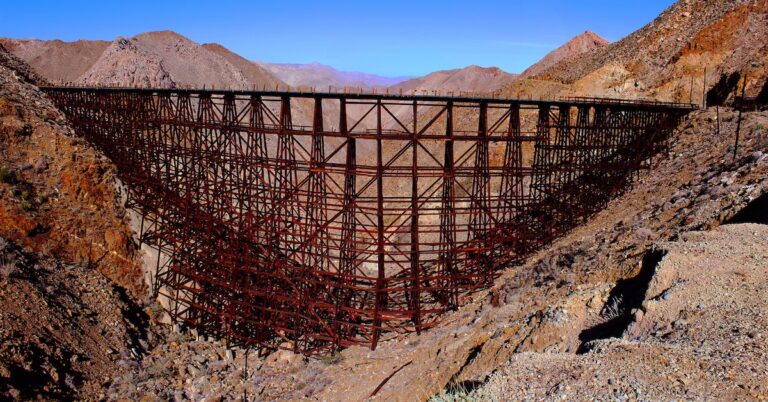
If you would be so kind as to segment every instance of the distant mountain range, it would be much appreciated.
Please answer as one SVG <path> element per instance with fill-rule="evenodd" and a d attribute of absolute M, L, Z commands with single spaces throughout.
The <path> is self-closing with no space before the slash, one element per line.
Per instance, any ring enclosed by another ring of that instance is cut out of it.
<path fill-rule="evenodd" d="M 45 78 L 53 82 L 69 82 L 91 85 L 153 86 L 162 87 L 188 86 L 241 87 L 313 87 L 317 89 L 352 87 L 371 88 L 389 88 L 407 91 L 460 91 L 489 92 L 497 90 L 515 80 L 519 76 L 505 72 L 496 67 L 471 66 L 461 69 L 438 71 L 422 77 L 387 77 L 359 72 L 343 72 L 319 63 L 303 64 L 281 64 L 249 61 L 216 43 L 198 44 L 183 36 L 171 31 L 159 31 L 141 34 L 131 38 L 119 38 L 111 42 L 82 40 L 74 42 L 6 39 L 0 39 L 1 44 L 33 67 Z M 593 33 L 588 32 L 575 38 L 527 70 L 527 74 L 543 70 L 561 60 L 602 46 L 607 42 Z"/>
<path fill-rule="evenodd" d="M 446 70 L 434 72 L 422 77 L 415 78 L 396 85 L 391 89 L 396 90 L 426 92 L 437 90 L 444 92 L 459 92 L 464 91 L 481 92 L 492 92 L 502 87 L 517 78 L 518 74 L 510 74 L 496 67 L 483 67 L 472 65 L 461 69 Z"/>
<path fill-rule="evenodd" d="M 319 90 L 329 86 L 337 88 L 349 87 L 374 88 L 386 88 L 412 78 L 408 76 L 398 77 L 387 77 L 368 73 L 339 71 L 330 66 L 318 63 L 302 64 L 284 64 L 253 61 L 289 85 L 294 86 L 314 87 Z"/>
<path fill-rule="evenodd" d="M 387 77 L 360 72 L 344 72 L 324 64 L 279 64 L 247 60 L 217 43 L 199 44 L 171 30 L 144 33 L 131 38 L 118 38 L 112 41 L 82 41 L 71 42 L 16 39 L 0 39 L 0 44 L 28 63 L 42 76 L 52 82 L 104 86 L 172 87 L 268 88 L 312 87 L 319 91 L 345 88 L 386 88 L 391 91 L 418 92 L 467 92 L 484 93 L 498 91 L 516 80 L 521 76 L 503 71 L 497 67 L 482 67 L 474 65 L 459 69 L 439 71 L 420 77 Z M 605 46 L 607 42 L 592 32 L 587 32 L 573 39 L 527 70 L 524 75 L 531 75 L 544 70 L 561 61 Z"/>

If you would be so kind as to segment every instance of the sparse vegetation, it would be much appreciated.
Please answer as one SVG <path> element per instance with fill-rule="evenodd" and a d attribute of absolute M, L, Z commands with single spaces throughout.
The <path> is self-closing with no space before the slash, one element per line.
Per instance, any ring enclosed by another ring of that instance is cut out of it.
<path fill-rule="evenodd" d="M 0 277 L 7 279 L 14 275 L 18 270 L 16 263 L 11 260 L 5 257 L 0 258 Z"/>
<path fill-rule="evenodd" d="M 466 402 L 495 401 L 500 399 L 486 395 L 480 396 L 477 390 L 470 389 L 462 384 L 458 384 L 447 389 L 443 390 L 440 394 L 432 396 L 429 400 L 429 402 Z"/>
<path fill-rule="evenodd" d="M 20 196 L 21 200 L 19 206 L 22 210 L 28 212 L 36 209 L 37 204 L 35 202 L 35 197 L 28 191 L 20 190 Z"/>
<path fill-rule="evenodd" d="M 764 125 L 759 123 L 754 127 L 754 131 L 755 133 L 760 132 L 765 130 L 765 126 Z"/>
<path fill-rule="evenodd" d="M 343 361 L 343 356 L 340 352 L 336 352 L 331 355 L 327 356 L 321 356 L 320 361 L 326 365 L 334 365 L 339 363 Z"/>
<path fill-rule="evenodd" d="M 31 211 L 34 209 L 34 205 L 29 201 L 24 199 L 20 202 L 19 206 L 21 209 L 27 212 Z"/>
<path fill-rule="evenodd" d="M 33 131 L 32 127 L 28 124 L 24 124 L 16 130 L 16 135 L 20 137 L 29 137 L 32 133 Z"/>
<path fill-rule="evenodd" d="M 16 174 L 14 170 L 10 169 L 9 167 L 3 166 L 4 167 L 0 167 L 0 182 L 8 184 L 15 184 L 17 180 Z"/>

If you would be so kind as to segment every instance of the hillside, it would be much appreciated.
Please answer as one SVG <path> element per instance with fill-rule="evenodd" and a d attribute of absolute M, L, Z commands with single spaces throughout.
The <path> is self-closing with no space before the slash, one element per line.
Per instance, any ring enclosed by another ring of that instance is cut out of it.
<path fill-rule="evenodd" d="M 112 165 L 106 158 L 76 137 L 63 116 L 33 84 L 42 82 L 24 63 L 0 48 L 0 198 L 0 400 L 101 399 L 109 377 L 151 347 L 147 318 L 138 303 L 146 297 L 141 265 Z"/>
<path fill-rule="evenodd" d="M 73 42 L 66 42 L 58 40 L 45 41 L 41 40 L 20 40 L 0 38 L 0 43 L 9 51 L 26 62 L 48 81 L 55 82 L 75 82 L 98 60 L 101 55 L 109 46 L 110 42 L 104 41 L 81 40 Z"/>
<path fill-rule="evenodd" d="M 244 62 L 235 55 L 220 46 L 202 46 L 180 35 L 170 31 L 161 31 L 142 34 L 130 39 L 119 39 L 113 42 L 97 61 L 81 78 L 82 83 L 108 85 L 117 78 L 116 84 L 129 85 L 133 82 L 148 81 L 153 84 L 163 87 L 176 86 L 190 86 L 199 87 L 206 86 L 239 88 L 266 85 L 273 86 L 281 82 L 255 66 Z"/>
<path fill-rule="evenodd" d="M 591 31 L 586 31 L 570 40 L 560 47 L 547 54 L 545 57 L 527 69 L 521 74 L 521 78 L 526 78 L 537 75 L 553 66 L 561 61 L 573 59 L 586 53 L 593 52 L 604 47 L 610 43 L 608 41 Z"/>
<path fill-rule="evenodd" d="M 121 38 L 112 43 L 97 60 L 75 83 L 92 86 L 121 86 L 144 87 L 158 87 L 171 88 L 177 85 L 171 76 L 160 57 L 133 40 Z"/>
<path fill-rule="evenodd" d="M 89 85 L 151 86 L 164 87 L 192 86 L 197 87 L 207 86 L 241 88 L 286 86 L 283 82 L 262 68 L 217 44 L 200 45 L 183 36 L 171 31 L 160 31 L 141 34 L 131 38 L 118 38 L 111 42 L 99 41 L 80 41 L 74 42 L 0 39 L 0 43 L 17 56 L 31 65 L 38 73 L 51 82 L 70 82 Z"/>
<path fill-rule="evenodd" d="M 203 48 L 219 56 L 240 70 L 247 82 L 242 85 L 248 86 L 273 88 L 285 84 L 285 82 L 275 75 L 258 65 L 233 52 L 221 45 L 213 43 L 202 44 Z"/>
<path fill-rule="evenodd" d="M 723 74 L 738 72 L 749 76 L 747 91 L 750 96 L 756 95 L 768 75 L 768 25 L 766 21 L 768 10 L 768 0 L 745 0 L 729 1 L 690 0 L 677 2 L 652 22 L 622 40 L 568 60 L 561 61 L 540 73 L 510 85 L 503 91 L 509 96 L 521 93 L 536 96 L 568 96 L 575 95 L 644 98 L 701 103 L 705 92 L 704 73 L 706 68 L 707 90 L 713 87 Z"/>
<path fill-rule="evenodd" d="M 516 79 L 518 75 L 508 73 L 496 67 L 490 67 L 486 68 L 474 65 L 460 69 L 446 70 L 434 72 L 422 77 L 411 79 L 390 87 L 390 92 L 396 92 L 401 90 L 405 92 L 426 92 L 439 91 L 444 93 L 453 92 L 457 93 L 461 91 L 464 92 L 487 93 L 495 91 Z"/>
<path fill-rule="evenodd" d="M 314 87 L 318 90 L 325 90 L 329 87 L 340 88 L 348 87 L 353 88 L 382 88 L 391 86 L 406 80 L 411 77 L 386 77 L 368 73 L 339 71 L 330 66 L 318 63 L 302 64 L 283 64 L 260 62 L 254 62 L 270 72 L 288 84 L 295 87 Z"/>

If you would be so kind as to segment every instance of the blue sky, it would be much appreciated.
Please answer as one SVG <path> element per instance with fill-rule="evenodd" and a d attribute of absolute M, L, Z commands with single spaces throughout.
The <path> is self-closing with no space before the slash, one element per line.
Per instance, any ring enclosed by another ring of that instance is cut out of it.
<path fill-rule="evenodd" d="M 207 1 L 45 1 L 27 0 L 6 2 L 0 12 L 0 36 L 18 38 L 59 39 L 68 41 L 80 39 L 113 39 L 118 36 L 131 36 L 146 31 L 171 29 L 200 43 L 217 42 L 247 58 L 275 62 L 306 63 L 316 61 L 349 71 L 361 71 L 385 75 L 422 75 L 435 70 L 464 67 L 468 65 L 497 66 L 509 72 L 519 72 L 572 37 L 589 29 L 614 42 L 645 25 L 675 1 L 673 0 L 563 0 L 503 1 L 463 0 L 419 1 L 415 0 L 353 1 Z"/>

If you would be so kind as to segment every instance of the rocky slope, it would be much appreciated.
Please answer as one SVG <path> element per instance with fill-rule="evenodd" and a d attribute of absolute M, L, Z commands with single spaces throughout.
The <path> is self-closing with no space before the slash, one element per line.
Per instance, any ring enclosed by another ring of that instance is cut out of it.
<path fill-rule="evenodd" d="M 90 263 L 109 277 L 136 295 L 142 294 L 144 287 L 141 278 L 136 276 L 141 270 L 135 257 L 135 249 L 114 174 L 114 167 L 108 160 L 75 136 L 64 117 L 36 87 L 23 80 L 23 75 L 0 64 L 0 166 L 3 178 L 0 188 L 0 235 L 18 244 L 71 263 Z"/>
<path fill-rule="evenodd" d="M 105 396 L 104 388 L 111 383 L 113 375 L 124 371 L 122 361 L 136 360 L 148 350 L 157 338 L 148 328 L 148 316 L 126 295 L 124 290 L 87 265 L 70 265 L 59 260 L 21 249 L 15 244 L 0 237 L 0 399 L 29 400 L 39 398 L 43 400 L 64 399 L 98 399 Z"/>
<path fill-rule="evenodd" d="M 586 31 L 570 40 L 560 47 L 549 53 L 538 62 L 527 69 L 521 74 L 521 78 L 526 78 L 537 75 L 564 60 L 570 60 L 588 53 L 596 51 L 606 46 L 609 42 L 595 33 L 590 31 Z"/>
<path fill-rule="evenodd" d="M 16 80 L 35 85 L 44 85 L 48 81 L 38 74 L 38 73 L 22 60 L 9 51 L 0 43 L 0 66 L 5 68 L 4 72 L 13 75 Z"/>
<path fill-rule="evenodd" d="M 161 58 L 133 40 L 120 38 L 111 44 L 91 67 L 78 79 L 76 83 L 89 86 L 119 86 L 142 87 L 154 87 L 171 88 L 177 85 L 172 78 Z"/>
<path fill-rule="evenodd" d="M 295 87 L 314 87 L 318 90 L 327 90 L 328 86 L 339 89 L 347 87 L 352 88 L 383 88 L 395 85 L 410 78 L 408 77 L 386 77 L 367 73 L 339 71 L 330 66 L 318 63 L 302 64 L 286 64 L 259 62 L 255 62 L 288 84 Z"/>

